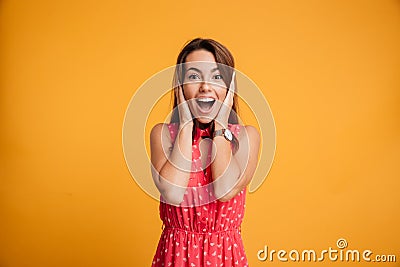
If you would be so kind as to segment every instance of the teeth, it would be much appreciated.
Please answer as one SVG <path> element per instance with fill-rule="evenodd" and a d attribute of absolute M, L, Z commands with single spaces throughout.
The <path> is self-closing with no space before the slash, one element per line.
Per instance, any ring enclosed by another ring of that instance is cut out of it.
<path fill-rule="evenodd" d="M 197 101 L 202 102 L 211 102 L 216 101 L 212 98 L 198 98 Z"/>

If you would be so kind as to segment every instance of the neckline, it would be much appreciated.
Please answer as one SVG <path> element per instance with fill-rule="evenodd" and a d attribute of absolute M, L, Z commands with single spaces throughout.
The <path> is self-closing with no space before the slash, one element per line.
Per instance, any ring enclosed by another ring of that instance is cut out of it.
<path fill-rule="evenodd" d="M 208 123 L 200 123 L 198 120 L 194 119 L 194 124 L 197 129 L 206 130 L 206 129 L 210 129 L 212 125 L 212 122 L 214 121 L 212 121 Z"/>
<path fill-rule="evenodd" d="M 199 137 L 208 136 L 210 137 L 210 135 L 211 127 L 205 128 L 203 129 L 196 127 L 196 136 L 201 136 Z"/>

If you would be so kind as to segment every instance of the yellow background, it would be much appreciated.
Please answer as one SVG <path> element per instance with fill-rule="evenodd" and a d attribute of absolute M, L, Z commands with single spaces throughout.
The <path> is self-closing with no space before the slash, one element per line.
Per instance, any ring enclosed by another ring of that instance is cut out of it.
<path fill-rule="evenodd" d="M 336 246 L 336 240 L 341 237 L 346 238 L 350 249 L 369 249 L 378 254 L 397 254 L 397 263 L 386 263 L 379 266 L 397 266 L 400 259 L 400 172 L 399 165 L 400 143 L 400 2 L 395 0 L 307 1 L 156 1 L 5 1 L 0 2 L 0 114 L 1 118 L 0 147 L 0 267 L 69 267 L 73 266 L 114 267 L 149 266 L 161 232 L 157 202 L 141 191 L 128 172 L 122 152 L 121 136 L 124 113 L 135 90 L 151 75 L 175 63 L 179 50 L 187 40 L 198 36 L 214 38 L 227 46 L 235 56 L 238 68 L 258 83 L 271 107 L 277 128 L 277 151 L 272 169 L 261 188 L 247 197 L 247 209 L 242 229 L 245 248 L 251 266 L 316 265 L 312 263 L 259 262 L 255 254 L 266 245 L 272 249 L 308 249 L 321 250 Z M 344 266 L 349 264 L 337 262 L 334 266 Z M 333 264 L 326 260 L 323 265 Z"/>

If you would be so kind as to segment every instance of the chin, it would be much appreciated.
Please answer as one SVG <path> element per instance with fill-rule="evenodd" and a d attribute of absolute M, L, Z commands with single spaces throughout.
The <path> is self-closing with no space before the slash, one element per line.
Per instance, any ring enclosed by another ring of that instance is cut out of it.
<path fill-rule="evenodd" d="M 214 120 L 214 118 L 210 119 L 212 118 L 200 117 L 195 119 L 197 120 L 197 121 L 203 124 L 207 124 Z"/>
<path fill-rule="evenodd" d="M 192 113 L 193 116 L 195 120 L 196 120 L 200 123 L 205 124 L 207 124 L 215 120 L 216 114 L 199 114 L 197 111 L 196 113 Z"/>

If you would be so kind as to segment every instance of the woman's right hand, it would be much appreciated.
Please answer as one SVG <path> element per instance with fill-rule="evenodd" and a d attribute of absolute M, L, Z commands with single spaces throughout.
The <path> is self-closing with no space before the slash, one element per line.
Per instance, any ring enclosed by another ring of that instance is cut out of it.
<path fill-rule="evenodd" d="M 179 114 L 180 122 L 180 128 L 182 128 L 185 126 L 193 126 L 193 120 L 191 112 L 188 103 L 185 98 L 183 92 L 183 87 L 179 86 L 175 91 L 177 102 L 177 106 Z"/>
<path fill-rule="evenodd" d="M 192 133 L 193 121 L 189 106 L 184 96 L 182 87 L 177 87 L 174 92 L 177 100 L 177 105 L 180 121 L 179 129 L 174 141 L 170 139 L 170 134 L 166 124 L 158 124 L 153 129 L 150 138 L 151 152 L 152 172 L 153 178 L 158 189 L 163 197 L 163 201 L 173 205 L 179 205 L 182 203 L 191 174 L 192 160 Z M 171 148 L 168 154 L 166 148 Z M 162 142 L 163 138 L 168 141 Z"/>

